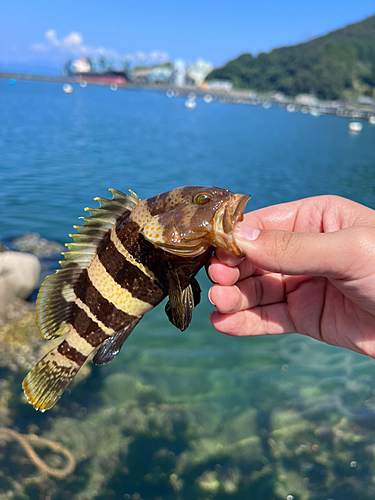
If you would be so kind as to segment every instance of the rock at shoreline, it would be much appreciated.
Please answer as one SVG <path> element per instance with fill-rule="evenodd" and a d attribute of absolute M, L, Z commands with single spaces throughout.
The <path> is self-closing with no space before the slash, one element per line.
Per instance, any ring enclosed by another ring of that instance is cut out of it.
<path fill-rule="evenodd" d="M 21 252 L 28 252 L 33 254 L 39 257 L 46 257 L 61 253 L 64 249 L 64 246 L 57 242 L 42 238 L 39 234 L 35 233 L 29 233 L 20 237 L 13 239 L 12 244 L 15 249 Z"/>
<path fill-rule="evenodd" d="M 3 243 L 2 244 L 0 240 L 0 252 L 4 252 L 9 250 Z"/>
<path fill-rule="evenodd" d="M 40 277 L 41 266 L 39 260 L 36 256 L 30 254 L 10 251 L 0 252 L 0 317 L 6 315 L 9 305 L 13 302 L 15 298 L 22 299 L 27 299 L 38 286 Z"/>

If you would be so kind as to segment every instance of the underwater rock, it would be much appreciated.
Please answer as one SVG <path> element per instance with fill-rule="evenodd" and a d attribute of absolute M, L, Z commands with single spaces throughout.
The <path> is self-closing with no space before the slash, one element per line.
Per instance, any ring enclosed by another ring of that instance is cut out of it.
<path fill-rule="evenodd" d="M 12 247 L 20 252 L 28 252 L 33 254 L 39 257 L 46 257 L 61 253 L 64 249 L 64 246 L 57 242 L 43 238 L 39 234 L 35 233 L 30 233 L 14 239 L 12 242 Z"/>
<path fill-rule="evenodd" d="M 270 420 L 270 430 L 268 443 L 275 465 L 275 483 L 274 490 L 277 498 L 284 499 L 290 497 L 300 500 L 319 500 L 323 498 L 361 498 L 361 500 L 372 500 L 375 495 L 374 476 L 375 478 L 375 457 L 373 449 L 368 445 L 373 442 L 373 435 L 372 431 L 345 417 L 335 414 L 329 419 L 306 419 L 301 412 L 293 410 L 285 411 L 275 410 Z"/>
<path fill-rule="evenodd" d="M 21 304 L 25 307 L 19 312 L 21 317 L 0 326 L 0 368 L 5 368 L 13 373 L 17 372 L 22 374 L 28 370 L 42 354 L 43 350 L 44 342 L 40 337 L 36 322 L 34 313 L 27 304 Z"/>
<path fill-rule="evenodd" d="M 229 497 L 237 492 L 241 479 L 241 474 L 238 468 L 233 468 L 226 470 L 221 467 L 216 466 L 216 470 L 207 470 L 200 476 L 196 479 L 196 483 L 199 489 L 206 493 L 210 494 L 213 496 L 220 494 L 228 494 Z"/>
<path fill-rule="evenodd" d="M 199 488 L 205 492 L 213 494 L 217 493 L 220 488 L 220 481 L 218 480 L 217 473 L 216 471 L 206 471 L 201 475 L 203 476 L 198 477 L 196 481 Z"/>
<path fill-rule="evenodd" d="M 9 403 L 12 395 L 9 382 L 6 380 L 0 380 L 0 428 L 8 426 L 12 423 L 11 416 L 11 412 L 9 408 Z"/>
<path fill-rule="evenodd" d="M 9 322 L 20 319 L 30 310 L 30 304 L 23 300 L 16 297 L 11 293 L 7 292 L 5 289 L 0 286 L 0 326 Z"/>
<path fill-rule="evenodd" d="M 41 267 L 39 260 L 36 256 L 26 253 L 8 251 L 0 253 L 0 296 L 5 297 L 10 294 L 22 299 L 27 299 L 38 286 L 39 282 Z"/>

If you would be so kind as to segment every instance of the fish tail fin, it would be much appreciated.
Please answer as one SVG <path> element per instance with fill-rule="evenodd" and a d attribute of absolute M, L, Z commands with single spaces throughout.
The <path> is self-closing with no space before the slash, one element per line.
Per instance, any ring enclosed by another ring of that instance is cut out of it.
<path fill-rule="evenodd" d="M 35 366 L 28 374 L 25 378 L 22 385 L 24 392 L 29 402 L 33 405 L 35 409 L 43 412 L 53 407 L 84 363 L 86 357 L 82 356 L 78 359 L 73 360 L 66 356 L 63 348 L 65 341 L 46 354 Z"/>

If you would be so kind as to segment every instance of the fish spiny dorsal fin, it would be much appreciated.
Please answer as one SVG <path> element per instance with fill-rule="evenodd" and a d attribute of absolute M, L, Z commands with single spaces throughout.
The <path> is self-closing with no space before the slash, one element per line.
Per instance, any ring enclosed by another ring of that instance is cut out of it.
<path fill-rule="evenodd" d="M 39 292 L 36 307 L 37 321 L 42 338 L 49 340 L 68 333 L 69 329 L 68 323 L 75 298 L 74 289 L 83 269 L 87 268 L 95 254 L 100 243 L 103 239 L 114 226 L 117 220 L 127 212 L 132 210 L 141 198 L 131 191 L 129 195 L 110 188 L 113 199 L 109 200 L 102 198 L 95 198 L 99 203 L 99 208 L 85 208 L 90 213 L 90 217 L 84 217 L 84 226 L 74 226 L 78 233 L 70 235 L 74 242 L 66 244 L 68 251 L 62 253 L 64 260 L 60 262 L 61 268 L 53 275 L 46 278 Z"/>

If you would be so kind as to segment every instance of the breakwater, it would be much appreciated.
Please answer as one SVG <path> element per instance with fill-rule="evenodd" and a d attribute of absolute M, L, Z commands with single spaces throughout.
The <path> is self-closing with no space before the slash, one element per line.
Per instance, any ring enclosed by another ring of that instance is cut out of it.
<path fill-rule="evenodd" d="M 323 101 L 309 102 L 293 97 L 282 96 L 276 92 L 265 92 L 256 94 L 252 91 L 244 89 L 235 89 L 229 90 L 204 88 L 192 86 L 178 87 L 169 83 L 146 83 L 142 81 L 135 81 L 122 85 L 116 83 L 116 89 L 127 90 L 147 90 L 157 92 L 166 92 L 169 97 L 177 97 L 197 99 L 209 96 L 211 100 L 226 103 L 261 106 L 267 109 L 271 107 L 286 108 L 288 112 L 301 112 L 306 114 L 310 113 L 314 116 L 325 115 L 333 115 L 356 120 L 369 120 L 372 124 L 375 123 L 375 102 L 364 103 L 355 101 Z M 99 86 L 110 86 L 110 82 L 99 82 L 87 81 L 69 75 L 55 76 L 0 72 L 0 78 L 8 79 L 14 83 L 16 80 L 47 82 L 65 84 L 77 85 L 81 84 Z"/>

